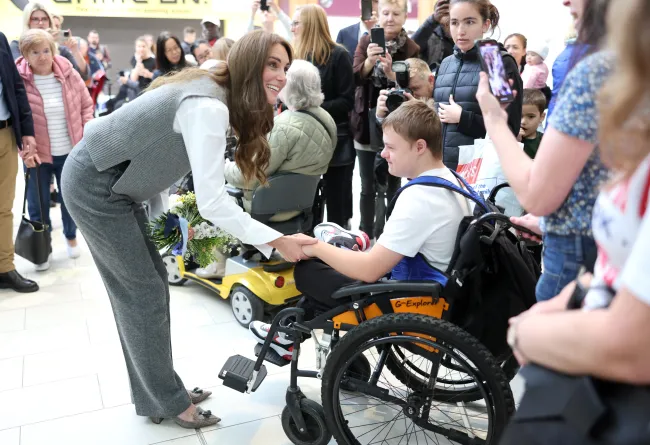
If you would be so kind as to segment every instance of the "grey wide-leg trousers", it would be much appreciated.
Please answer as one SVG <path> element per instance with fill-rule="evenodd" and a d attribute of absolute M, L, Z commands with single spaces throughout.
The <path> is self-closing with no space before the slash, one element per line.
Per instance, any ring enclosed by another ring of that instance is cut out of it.
<path fill-rule="evenodd" d="M 146 234 L 147 217 L 142 205 L 125 196 L 114 193 L 111 188 L 119 178 L 122 172 L 118 167 L 99 172 L 95 167 L 83 142 L 74 148 L 68 157 L 62 173 L 62 184 L 69 212 L 86 240 L 109 295 L 127 366 L 131 385 L 132 397 L 138 415 L 146 416 L 169 417 L 177 416 L 190 406 L 190 399 L 179 376 L 174 371 L 171 351 L 169 293 L 166 270 L 157 250 Z"/>

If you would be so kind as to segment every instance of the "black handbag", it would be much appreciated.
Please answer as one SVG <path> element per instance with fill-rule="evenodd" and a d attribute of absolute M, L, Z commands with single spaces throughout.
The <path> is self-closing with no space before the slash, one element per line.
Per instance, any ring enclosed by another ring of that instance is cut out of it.
<path fill-rule="evenodd" d="M 333 167 L 346 166 L 354 163 L 356 158 L 356 150 L 355 152 L 353 137 L 350 131 L 350 124 L 347 122 L 337 124 L 337 144 L 332 158 L 329 165 Z"/>
<path fill-rule="evenodd" d="M 26 207 L 29 178 L 31 169 L 28 169 L 25 175 L 25 189 L 23 203 L 22 216 L 15 241 L 15 253 L 29 261 L 35 264 L 43 264 L 48 260 L 51 249 L 51 235 L 49 231 L 49 226 L 43 222 L 44 218 L 43 204 L 41 195 L 39 170 L 37 165 L 36 170 L 36 181 L 38 193 L 40 217 L 42 221 L 33 221 L 29 220 L 26 214 Z"/>
<path fill-rule="evenodd" d="M 610 445 L 650 445 L 650 386 L 639 386 L 602 380 L 589 376 L 572 376 L 560 373 L 538 365 L 530 364 L 522 369 L 521 374 L 526 382 L 526 389 L 519 408 L 504 433 L 499 445 Z M 579 285 L 576 289 L 567 308 L 573 310 L 580 307 L 585 293 Z"/>

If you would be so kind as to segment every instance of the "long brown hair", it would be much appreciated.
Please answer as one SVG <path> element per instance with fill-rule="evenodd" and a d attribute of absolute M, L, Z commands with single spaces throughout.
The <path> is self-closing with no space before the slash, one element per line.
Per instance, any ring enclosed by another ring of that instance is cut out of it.
<path fill-rule="evenodd" d="M 332 52 L 333 47 L 337 45 L 332 38 L 330 31 L 326 14 L 323 8 L 318 5 L 304 5 L 299 10 L 300 16 L 299 16 L 302 29 L 300 36 L 296 39 L 295 46 L 295 58 L 309 60 L 318 65 L 324 65 L 328 62 Z"/>
<path fill-rule="evenodd" d="M 650 28 L 647 24 L 650 19 L 650 3 L 646 0 L 620 0 L 616 8 L 610 8 L 607 19 L 609 44 L 611 51 L 617 56 L 617 66 L 615 71 L 609 78 L 600 94 L 599 108 L 601 113 L 599 141 L 602 158 L 609 167 L 621 172 L 626 176 L 631 175 L 650 152 L 650 81 Z"/>
<path fill-rule="evenodd" d="M 209 72 L 196 68 L 189 68 L 172 75 L 157 78 L 148 89 L 153 89 L 171 83 L 183 83 L 207 76 L 227 90 L 227 104 L 229 111 L 230 124 L 238 139 L 238 146 L 235 152 L 235 160 L 246 182 L 255 177 L 261 184 L 266 184 L 266 175 L 265 171 L 270 159 L 270 150 L 267 137 L 273 126 L 273 108 L 267 101 L 266 88 L 263 84 L 262 76 L 271 48 L 277 44 L 282 45 L 287 52 L 290 62 L 293 60 L 292 49 L 289 43 L 278 35 L 260 31 L 248 33 L 234 44 L 228 56 L 228 63 L 221 62 Z"/>

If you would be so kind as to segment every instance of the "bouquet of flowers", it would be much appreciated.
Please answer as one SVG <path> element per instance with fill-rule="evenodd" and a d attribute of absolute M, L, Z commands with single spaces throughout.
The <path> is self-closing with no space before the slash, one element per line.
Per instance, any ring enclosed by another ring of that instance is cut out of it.
<path fill-rule="evenodd" d="M 149 231 L 151 239 L 159 250 L 171 250 L 176 255 L 183 255 L 185 259 L 193 259 L 200 267 L 204 267 L 216 261 L 215 251 L 228 255 L 239 245 L 238 240 L 219 228 L 214 226 L 203 218 L 200 214 L 196 202 L 196 197 L 193 191 L 180 196 L 176 195 L 174 200 L 170 199 L 172 206 L 170 210 L 149 224 Z"/>

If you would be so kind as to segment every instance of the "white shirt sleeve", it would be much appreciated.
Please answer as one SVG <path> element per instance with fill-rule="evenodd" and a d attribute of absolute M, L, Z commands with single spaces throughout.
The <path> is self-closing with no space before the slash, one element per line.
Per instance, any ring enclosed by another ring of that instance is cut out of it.
<path fill-rule="evenodd" d="M 183 101 L 177 111 L 174 122 L 174 131 L 182 134 L 191 166 L 198 209 L 203 218 L 247 244 L 253 245 L 268 258 L 272 252 L 272 248 L 266 244 L 282 236 L 282 234 L 255 220 L 232 200 L 226 192 L 224 174 L 226 135 L 229 124 L 229 115 L 227 107 L 220 100 L 204 97 L 191 97 Z"/>
<path fill-rule="evenodd" d="M 647 254 L 650 252 L 650 205 L 647 210 L 636 237 L 632 251 L 627 259 L 620 278 L 621 284 L 627 288 L 638 298 L 645 303 L 650 305 L 650 276 L 648 273 L 650 270 L 650 255 Z"/>
<path fill-rule="evenodd" d="M 390 250 L 406 257 L 414 257 L 420 250 L 424 244 L 431 236 L 437 226 L 429 212 L 430 208 L 426 202 L 428 190 L 424 187 L 411 187 L 403 191 L 396 203 L 392 213 L 385 225 L 384 230 L 377 243 Z"/>

